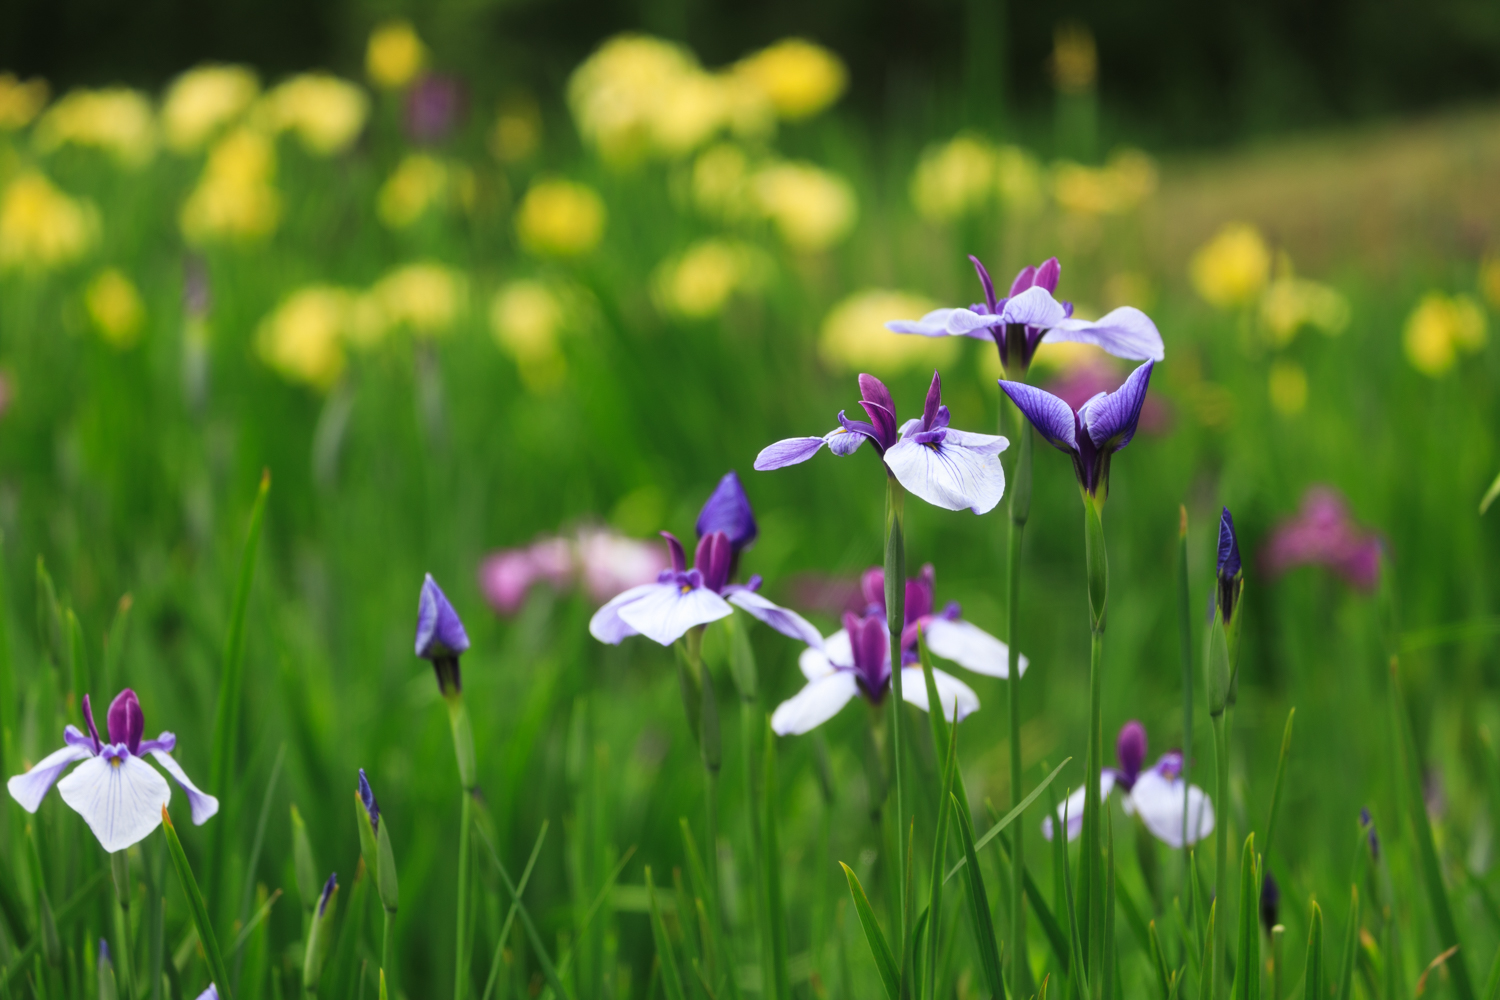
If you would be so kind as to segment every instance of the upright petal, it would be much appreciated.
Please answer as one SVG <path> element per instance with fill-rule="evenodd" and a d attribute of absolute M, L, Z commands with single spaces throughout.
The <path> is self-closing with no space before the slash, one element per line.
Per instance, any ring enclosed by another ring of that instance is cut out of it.
<path fill-rule="evenodd" d="M 1010 288 L 1009 295 L 1013 297 L 1032 287 L 1035 283 L 1037 268 L 1028 264 L 1019 271 Z"/>
<path fill-rule="evenodd" d="M 980 703 L 977 694 L 964 683 L 946 672 L 934 669 L 933 674 L 944 716 L 951 722 L 960 721 L 979 709 Z M 903 697 L 905 701 L 924 711 L 930 710 L 923 671 L 920 667 L 904 667 L 902 671 Z"/>
<path fill-rule="evenodd" d="M 731 470 L 723 476 L 701 510 L 696 525 L 696 532 L 700 538 L 715 532 L 723 532 L 736 553 L 751 545 L 758 536 L 758 528 L 750 503 L 736 472 Z"/>
<path fill-rule="evenodd" d="M 200 826 L 215 815 L 219 808 L 219 802 L 217 798 L 198 789 L 178 763 L 166 751 L 154 750 L 149 752 L 153 759 L 174 778 L 188 796 L 193 824 Z"/>
<path fill-rule="evenodd" d="M 840 667 L 847 669 L 853 666 L 852 643 L 848 631 L 841 629 L 821 641 L 821 647 L 810 646 L 799 655 L 799 667 L 809 681 L 816 680 L 826 676 Z"/>
<path fill-rule="evenodd" d="M 1130 794 L 1136 811 L 1150 832 L 1158 839 L 1175 848 L 1183 847 L 1184 809 L 1184 784 L 1181 778 L 1168 779 L 1153 769 L 1141 774 Z M 1188 843 L 1196 843 L 1214 830 L 1215 818 L 1212 803 L 1202 789 L 1196 786 L 1188 786 L 1186 803 Z"/>
<path fill-rule="evenodd" d="M 430 659 L 442 656 L 456 656 L 469 649 L 469 639 L 457 613 L 429 572 L 425 576 L 419 597 L 419 612 L 416 630 L 415 647 L 417 656 Z"/>
<path fill-rule="evenodd" d="M 1074 411 L 1060 398 L 1044 390 L 1019 382 L 1000 380 L 999 385 L 1028 419 L 1042 437 L 1055 447 L 1068 452 L 1075 452 L 1077 448 Z"/>
<path fill-rule="evenodd" d="M 951 661 L 977 673 L 1000 678 L 1009 677 L 1009 650 L 1005 643 L 969 622 L 933 617 L 923 624 L 923 635 L 929 649 L 936 656 Z M 1018 657 L 1019 671 L 1023 677 L 1029 664 L 1025 655 Z"/>
<path fill-rule="evenodd" d="M 963 432 L 949 431 L 945 441 L 922 444 L 910 439 L 903 439 L 886 452 L 885 461 L 892 474 L 907 490 L 934 505 L 949 510 L 971 509 L 977 514 L 987 513 L 996 506 L 1004 493 L 1005 481 L 1003 470 L 997 456 L 1005 445 L 1005 439 L 981 435 L 971 436 L 985 441 L 977 446 L 965 445 Z M 997 440 L 1002 443 L 998 448 L 993 444 Z"/>
<path fill-rule="evenodd" d="M 621 608 L 641 598 L 658 588 L 673 584 L 649 583 L 631 588 L 619 594 L 610 600 L 593 615 L 589 624 L 590 633 L 598 640 L 610 644 L 619 644 L 625 637 L 638 634 L 637 630 L 622 619 L 619 614 Z"/>
<path fill-rule="evenodd" d="M 1067 838 L 1070 842 L 1078 837 L 1082 829 L 1083 815 L 1087 794 L 1087 786 L 1080 786 L 1071 793 L 1066 801 L 1059 805 L 1057 811 L 1058 820 L 1066 818 L 1067 828 Z M 1107 800 L 1113 789 L 1115 782 L 1115 775 L 1111 769 L 1105 769 L 1101 772 L 1100 785 L 1101 802 Z M 1044 817 L 1041 826 L 1044 837 L 1048 840 L 1052 840 L 1054 826 L 1052 817 Z"/>
<path fill-rule="evenodd" d="M 1118 390 L 1092 399 L 1080 409 L 1079 416 L 1095 446 L 1103 450 L 1119 451 L 1129 444 L 1134 435 L 1145 399 L 1154 362 L 1147 361 L 1132 372 Z"/>
<path fill-rule="evenodd" d="M 48 755 L 24 773 L 12 777 L 8 780 L 7 787 L 11 797 L 29 813 L 36 813 L 47 792 L 71 763 L 92 757 L 93 753 L 87 744 L 71 744 Z"/>
<path fill-rule="evenodd" d="M 1007 324 L 1018 324 L 1042 328 L 1051 328 L 1065 321 L 1066 309 L 1054 299 L 1048 290 L 1040 286 L 1033 286 L 1007 299 L 1001 310 L 1000 319 Z M 990 322 L 996 321 L 991 317 Z"/>
<path fill-rule="evenodd" d="M 112 701 L 107 714 L 107 729 L 111 743 L 125 744 L 132 754 L 138 754 L 141 739 L 144 729 L 143 715 L 137 696 L 131 688 L 125 688 Z"/>
<path fill-rule="evenodd" d="M 1153 321 L 1142 312 L 1132 307 L 1119 307 L 1094 322 L 1071 318 L 1063 318 L 1047 325 L 1051 327 L 1042 339 L 1046 342 L 1075 342 L 1095 345 L 1120 359 L 1141 361 L 1160 361 L 1164 359 L 1164 345 L 1159 332 Z"/>
<path fill-rule="evenodd" d="M 637 599 L 622 606 L 618 612 L 620 619 L 640 633 L 664 646 L 669 646 L 694 626 L 711 622 L 730 615 L 733 609 L 716 593 L 704 587 L 685 587 L 675 584 L 656 584 Z"/>
<path fill-rule="evenodd" d="M 727 600 L 784 635 L 801 641 L 815 648 L 823 644 L 822 634 L 796 612 L 780 607 L 757 593 L 749 590 L 733 590 L 727 596 Z"/>
<path fill-rule="evenodd" d="M 768 471 L 800 463 L 809 459 L 827 443 L 824 437 L 801 437 L 781 440 L 766 447 L 758 453 L 753 466 L 756 471 Z"/>
<path fill-rule="evenodd" d="M 792 735 L 805 733 L 832 718 L 857 694 L 858 687 L 855 675 L 848 671 L 838 671 L 819 679 L 811 681 L 797 694 L 780 704 L 773 713 L 770 724 L 777 735 Z"/>
<path fill-rule="evenodd" d="M 1038 266 L 1033 281 L 1034 285 L 1043 288 L 1050 293 L 1055 293 L 1060 277 L 1060 264 L 1057 257 L 1051 257 Z"/>
<path fill-rule="evenodd" d="M 968 258 L 975 269 L 985 294 L 987 307 L 991 313 L 997 312 L 998 300 L 992 278 L 987 269 L 977 257 L 971 254 Z"/>
<path fill-rule="evenodd" d="M 58 790 L 64 801 L 82 816 L 106 851 L 112 853 L 125 849 L 142 840 L 160 825 L 163 807 L 169 804 L 171 795 L 167 782 L 160 774 L 139 758 L 127 754 L 112 758 L 101 756 L 86 761 L 58 783 Z"/>
<path fill-rule="evenodd" d="M 916 320 L 901 320 L 889 321 L 885 325 L 889 331 L 901 334 L 912 334 L 930 337 L 969 336 L 978 339 L 991 339 L 990 329 L 1000 322 L 996 316 L 977 313 L 965 307 L 935 309 Z"/>

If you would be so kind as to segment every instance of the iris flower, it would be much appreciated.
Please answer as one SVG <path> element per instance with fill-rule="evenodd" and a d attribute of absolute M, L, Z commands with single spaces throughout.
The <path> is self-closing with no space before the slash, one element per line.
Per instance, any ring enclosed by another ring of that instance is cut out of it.
<path fill-rule="evenodd" d="M 970 255 L 985 293 L 985 301 L 966 308 L 944 308 L 930 312 L 917 321 L 893 321 L 885 324 L 892 332 L 933 337 L 960 336 L 994 340 L 1006 372 L 1025 373 L 1040 342 L 1079 342 L 1093 345 L 1126 360 L 1159 361 L 1164 358 L 1163 342 L 1155 325 L 1143 312 L 1132 307 L 1119 307 L 1094 322 L 1072 318 L 1072 302 L 1059 302 L 1053 297 L 1060 275 L 1060 264 L 1054 256 L 1036 267 L 1027 266 L 1018 273 L 1005 300 L 997 298 L 993 281 L 981 261 Z"/>
<path fill-rule="evenodd" d="M 801 616 L 777 605 L 757 593 L 762 581 L 756 574 L 745 584 L 730 583 L 740 553 L 754 541 L 758 533 L 751 508 L 736 474 L 726 474 L 701 511 L 696 527 L 699 538 L 692 569 L 687 568 L 684 548 L 672 533 L 661 532 L 669 547 L 671 567 L 660 572 L 657 581 L 625 590 L 598 610 L 589 623 L 590 632 L 597 640 L 616 645 L 629 635 L 641 634 L 666 647 L 693 628 L 729 616 L 735 605 L 781 633 L 809 644 L 821 643 L 821 634 Z"/>
<path fill-rule="evenodd" d="M 907 667 L 918 663 L 918 628 L 931 653 L 978 673 L 1001 678 L 1008 678 L 1008 648 L 1006 644 L 974 625 L 962 620 L 959 602 L 950 601 L 939 611 L 935 610 L 935 570 L 931 564 L 925 564 L 917 576 L 906 581 L 902 641 L 902 664 Z M 885 615 L 884 586 L 884 569 L 873 566 L 861 576 L 860 587 L 867 605 L 866 615 Z M 1026 658 L 1021 655 L 1018 668 L 1023 675 L 1028 665 Z"/>
<path fill-rule="evenodd" d="M 1112 393 L 1099 393 L 1075 410 L 1060 398 L 1046 391 L 1021 382 L 1000 380 L 1000 388 L 1008 395 L 1046 441 L 1072 457 L 1078 483 L 1090 499 L 1101 500 L 1107 495 L 1109 468 L 1112 455 L 1129 444 L 1137 428 L 1154 361 L 1147 361 L 1132 372 L 1121 387 Z"/>
<path fill-rule="evenodd" d="M 469 648 L 470 642 L 459 615 L 429 572 L 425 576 L 419 597 L 419 607 L 415 638 L 415 654 L 432 662 L 442 694 L 447 698 L 461 693 L 460 655 Z"/>
<path fill-rule="evenodd" d="M 1184 790 L 1181 775 L 1183 759 L 1181 751 L 1174 750 L 1162 755 L 1151 769 L 1141 771 L 1148 750 L 1145 728 L 1138 721 L 1129 721 L 1119 731 L 1116 750 L 1119 769 L 1103 768 L 1100 777 L 1100 799 L 1105 801 L 1116 786 L 1122 790 L 1123 806 L 1127 815 L 1138 815 L 1153 836 L 1175 849 L 1183 846 L 1184 818 Z M 1215 817 L 1212 803 L 1202 789 L 1195 785 L 1187 788 L 1188 843 L 1200 841 L 1214 830 Z M 1057 810 L 1059 820 L 1066 817 L 1068 841 L 1076 840 L 1082 828 L 1086 788 L 1079 788 Z M 1042 832 L 1049 841 L 1053 838 L 1054 820 L 1048 816 L 1042 823 Z"/>
<path fill-rule="evenodd" d="M 842 410 L 838 415 L 839 427 L 820 437 L 803 437 L 781 440 L 760 451 L 753 467 L 760 472 L 806 462 L 826 445 L 837 456 L 851 455 L 868 439 L 891 475 L 907 490 L 937 507 L 952 510 L 972 509 L 977 515 L 988 512 L 1000 502 L 1006 484 L 998 456 L 1010 443 L 1004 437 L 965 432 L 949 427 L 950 413 L 941 402 L 941 380 L 935 371 L 921 416 L 898 425 L 894 403 L 886 387 L 875 376 L 860 374 L 861 404 L 870 421 L 850 420 Z"/>
<path fill-rule="evenodd" d="M 199 790 L 170 755 L 176 744 L 175 734 L 163 732 L 155 739 L 143 740 L 144 721 L 137 695 L 127 687 L 112 701 L 107 714 L 108 743 L 100 738 L 87 694 L 82 701 L 83 715 L 89 731 L 86 735 L 70 724 L 64 730 L 65 747 L 50 754 L 25 773 L 10 778 L 7 787 L 12 797 L 28 812 L 35 813 L 54 782 L 64 802 L 82 816 L 107 852 L 119 852 L 144 839 L 161 824 L 163 808 L 171 801 L 170 787 L 164 778 L 143 760 L 148 753 L 177 782 L 188 796 L 194 825 L 201 825 L 218 812 L 218 799 Z M 61 775 L 72 763 L 85 762 L 66 776 Z"/>

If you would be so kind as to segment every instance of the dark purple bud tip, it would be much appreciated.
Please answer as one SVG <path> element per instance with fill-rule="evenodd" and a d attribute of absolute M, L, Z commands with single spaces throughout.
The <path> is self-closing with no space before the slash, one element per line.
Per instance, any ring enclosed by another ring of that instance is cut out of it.
<path fill-rule="evenodd" d="M 112 955 L 106 940 L 101 937 L 98 942 L 98 962 L 102 965 L 112 965 Z"/>
<path fill-rule="evenodd" d="M 723 476 L 703 507 L 697 520 L 696 531 L 699 539 L 714 532 L 722 532 L 727 538 L 735 554 L 749 547 L 758 537 L 758 529 L 751 506 L 738 477 L 733 470 Z"/>
<path fill-rule="evenodd" d="M 1132 785 L 1139 774 L 1147 753 L 1147 734 L 1140 721 L 1130 720 L 1122 727 L 1118 734 L 1116 748 L 1117 760 L 1128 785 Z"/>
<path fill-rule="evenodd" d="M 333 894 L 337 887 L 337 877 L 336 872 L 330 874 L 321 893 L 317 909 L 317 916 L 319 919 L 323 918 L 327 906 Z"/>
<path fill-rule="evenodd" d="M 455 658 L 469 648 L 470 642 L 461 620 L 441 589 L 429 573 L 425 577 L 420 593 L 415 642 L 416 656 L 436 661 L 441 658 Z"/>
<path fill-rule="evenodd" d="M 1232 515 L 1226 506 L 1222 511 L 1219 531 L 1217 572 L 1220 579 L 1232 578 L 1241 572 L 1241 560 Z"/>
<path fill-rule="evenodd" d="M 378 802 L 368 781 L 364 769 L 360 768 L 358 772 L 359 780 L 359 793 L 364 807 L 369 816 L 373 831 L 378 833 L 380 814 Z"/>
<path fill-rule="evenodd" d="M 1267 871 L 1263 880 L 1260 901 L 1260 918 L 1268 934 L 1279 923 L 1279 887 L 1270 872 Z"/>
<path fill-rule="evenodd" d="M 119 693 L 110 705 L 107 715 L 107 724 L 110 742 L 114 744 L 124 744 L 132 755 L 137 755 L 144 729 L 143 715 L 137 696 L 132 689 L 126 688 Z"/>

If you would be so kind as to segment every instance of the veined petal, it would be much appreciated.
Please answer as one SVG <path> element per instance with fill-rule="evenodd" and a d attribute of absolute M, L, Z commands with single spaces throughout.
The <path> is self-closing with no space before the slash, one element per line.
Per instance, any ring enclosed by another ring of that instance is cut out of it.
<path fill-rule="evenodd" d="M 826 442 L 831 452 L 840 457 L 845 457 L 855 452 L 867 439 L 865 434 L 847 430 L 842 426 L 829 432 L 822 440 Z"/>
<path fill-rule="evenodd" d="M 1008 647 L 1005 643 L 969 622 L 933 617 L 923 624 L 923 635 L 930 651 L 936 656 L 951 661 L 977 673 L 1002 678 L 1009 677 Z M 1018 657 L 1019 671 L 1023 677 L 1029 664 L 1025 655 Z"/>
<path fill-rule="evenodd" d="M 821 647 L 810 646 L 799 655 L 799 666 L 807 679 L 811 681 L 825 677 L 839 667 L 852 668 L 853 664 L 852 644 L 847 629 L 841 629 L 821 641 Z"/>
<path fill-rule="evenodd" d="M 1054 299 L 1048 289 L 1039 285 L 1034 285 L 1008 298 L 1001 310 L 1000 319 L 1007 324 L 1019 324 L 1046 329 L 1065 321 L 1066 312 L 1063 306 Z"/>
<path fill-rule="evenodd" d="M 46 756 L 25 773 L 11 777 L 6 786 L 13 799 L 29 813 L 36 813 L 47 792 L 58 779 L 66 768 L 74 762 L 90 758 L 94 755 L 88 745 L 69 745 Z"/>
<path fill-rule="evenodd" d="M 730 615 L 733 609 L 716 593 L 704 587 L 684 588 L 674 583 L 652 585 L 637 599 L 622 606 L 618 612 L 620 619 L 640 633 L 664 646 L 669 646 L 694 626 L 711 622 Z"/>
<path fill-rule="evenodd" d="M 1135 783 L 1130 796 L 1136 811 L 1150 832 L 1158 839 L 1175 848 L 1183 847 L 1184 807 L 1184 784 L 1180 777 L 1172 779 L 1165 778 L 1153 769 L 1142 773 Z M 1188 842 L 1193 844 L 1213 832 L 1215 819 L 1212 803 L 1202 789 L 1196 786 L 1188 786 L 1187 793 Z"/>
<path fill-rule="evenodd" d="M 1096 345 L 1112 355 L 1126 360 L 1147 361 L 1162 361 L 1164 357 L 1164 345 L 1159 332 L 1153 321 L 1137 308 L 1127 306 L 1115 309 L 1094 322 L 1064 317 L 1050 325 L 1049 331 L 1042 339 L 1047 342 L 1066 341 Z"/>
<path fill-rule="evenodd" d="M 1003 436 L 983 434 L 951 428 L 946 428 L 945 443 L 956 444 L 968 449 L 991 455 L 997 456 L 1009 447 L 1009 439 Z"/>
<path fill-rule="evenodd" d="M 145 838 L 161 824 L 162 808 L 170 803 L 170 788 L 165 778 L 139 758 L 127 754 L 117 758 L 95 757 L 77 768 L 58 783 L 58 790 L 64 801 L 83 817 L 105 850 L 111 853 L 123 850 Z"/>
<path fill-rule="evenodd" d="M 886 328 L 895 333 L 920 335 L 931 337 L 960 336 L 971 336 L 981 339 L 990 339 L 989 329 L 1001 322 L 996 316 L 977 313 L 969 309 L 961 308 L 943 308 L 932 311 L 915 321 L 891 321 L 886 323 Z"/>
<path fill-rule="evenodd" d="M 1083 815 L 1087 794 L 1086 784 L 1074 790 L 1065 802 L 1059 805 L 1057 811 L 1057 817 L 1059 821 L 1066 817 L 1067 823 L 1067 838 L 1070 842 L 1078 837 L 1082 829 Z M 1111 770 L 1106 769 L 1101 772 L 1100 783 L 1100 794 L 1101 802 L 1107 801 L 1115 783 L 1115 775 Z M 1044 817 L 1041 826 L 1044 837 L 1048 840 L 1053 839 L 1054 822 L 1052 817 Z"/>
<path fill-rule="evenodd" d="M 202 825 L 217 813 L 220 804 L 217 798 L 198 789 L 178 763 L 167 752 L 153 749 L 150 753 L 154 760 L 174 778 L 188 796 L 193 824 Z"/>
<path fill-rule="evenodd" d="M 653 590 L 664 585 L 657 583 L 648 583 L 633 587 L 617 595 L 600 608 L 592 617 L 589 624 L 590 633 L 598 640 L 610 644 L 618 644 L 627 636 L 638 634 L 638 630 L 620 618 L 619 612 L 621 608 L 641 598 Z"/>
<path fill-rule="evenodd" d="M 1154 361 L 1147 361 L 1133 371 L 1116 391 L 1096 396 L 1080 408 L 1078 415 L 1095 447 L 1122 450 L 1133 438 L 1144 402 Z"/>
<path fill-rule="evenodd" d="M 1005 482 L 1004 473 L 995 451 L 988 446 L 971 449 L 953 438 L 954 432 L 949 431 L 949 438 L 941 442 L 922 444 L 904 438 L 886 452 L 885 463 L 903 487 L 935 506 L 951 510 L 971 509 L 977 514 L 987 513 L 997 505 L 1004 493 Z"/>
<path fill-rule="evenodd" d="M 849 671 L 837 671 L 829 675 L 809 682 L 800 692 L 777 707 L 771 718 L 772 730 L 779 735 L 791 735 L 805 733 L 833 717 L 856 695 L 858 689 L 855 675 Z"/>
<path fill-rule="evenodd" d="M 1046 391 L 1024 383 L 1000 380 L 999 385 L 1028 419 L 1042 437 L 1055 447 L 1068 452 L 1075 452 L 1077 448 L 1074 411 L 1065 401 Z"/>
<path fill-rule="evenodd" d="M 934 669 L 933 674 L 944 716 L 951 722 L 961 721 L 981 707 L 977 694 L 960 680 L 943 671 Z M 905 701 L 924 711 L 930 711 L 924 675 L 921 667 L 904 667 L 902 671 L 902 694 Z"/>
<path fill-rule="evenodd" d="M 803 462 L 809 459 L 827 443 L 823 437 L 799 437 L 778 441 L 762 449 L 757 456 L 753 468 L 758 471 L 768 471 Z"/>
<path fill-rule="evenodd" d="M 196 998 L 196 1000 L 221 1000 L 215 984 L 211 983 L 207 989 Z"/>
<path fill-rule="evenodd" d="M 811 647 L 821 646 L 823 642 L 821 633 L 796 612 L 780 607 L 755 592 L 747 590 L 736 590 L 727 597 L 729 602 L 743 609 L 753 617 L 763 622 L 782 634 L 806 643 Z"/>

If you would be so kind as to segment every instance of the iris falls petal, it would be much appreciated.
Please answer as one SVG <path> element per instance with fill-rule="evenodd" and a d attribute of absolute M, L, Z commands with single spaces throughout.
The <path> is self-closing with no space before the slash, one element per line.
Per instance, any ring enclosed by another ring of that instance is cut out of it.
<path fill-rule="evenodd" d="M 1184 810 L 1184 784 L 1180 777 L 1170 779 L 1151 769 L 1140 776 L 1131 792 L 1131 797 L 1137 813 L 1151 833 L 1158 839 L 1172 847 L 1183 847 Z M 1212 803 L 1202 789 L 1191 785 L 1187 790 L 1187 821 L 1188 842 L 1195 843 L 1214 831 L 1215 816 Z"/>
<path fill-rule="evenodd" d="M 657 583 L 639 585 L 622 592 L 602 606 L 592 617 L 589 624 L 590 633 L 598 640 L 610 644 L 618 644 L 630 635 L 638 634 L 637 630 L 622 619 L 619 614 L 621 608 L 639 599 L 652 590 L 665 585 Z"/>
<path fill-rule="evenodd" d="M 760 451 L 755 460 L 753 467 L 758 471 L 768 471 L 803 462 L 809 459 L 827 443 L 823 437 L 800 437 L 787 439 L 773 443 Z"/>
<path fill-rule="evenodd" d="M 76 762 L 90 758 L 93 754 L 87 745 L 70 745 L 49 754 L 25 773 L 11 777 L 6 785 L 13 799 L 29 813 L 35 813 L 46 794 L 67 767 Z"/>
<path fill-rule="evenodd" d="M 923 624 L 923 636 L 930 651 L 936 656 L 953 662 L 977 673 L 1000 678 L 1009 677 L 1008 648 L 1005 643 L 969 622 L 933 617 Z M 1019 656 L 1018 663 L 1020 672 L 1023 676 L 1028 666 L 1027 657 Z"/>
<path fill-rule="evenodd" d="M 973 446 L 963 443 L 966 435 L 950 430 L 944 441 L 924 444 L 905 438 L 886 452 L 885 461 L 892 474 L 910 492 L 936 506 L 951 510 L 971 509 L 978 515 L 992 510 L 1003 496 L 1005 484 L 1004 472 L 997 457 L 999 451 L 989 443 Z M 988 438 L 982 434 L 973 438 Z"/>
<path fill-rule="evenodd" d="M 979 709 L 980 703 L 977 694 L 963 682 L 942 670 L 934 670 L 933 675 L 944 716 L 951 722 L 960 721 Z M 904 667 L 902 673 L 902 694 L 905 701 L 924 711 L 930 711 L 925 679 L 921 667 Z"/>
<path fill-rule="evenodd" d="M 65 802 L 82 816 L 106 851 L 113 853 L 128 848 L 146 837 L 160 825 L 163 807 L 169 803 L 171 795 L 168 783 L 157 771 L 138 758 L 126 754 L 118 757 L 93 757 L 58 782 L 58 791 Z"/>
<path fill-rule="evenodd" d="M 194 825 L 202 825 L 219 811 L 219 802 L 216 797 L 202 791 L 194 784 L 180 765 L 167 752 L 153 749 L 150 753 L 155 761 L 174 778 L 188 796 L 191 812 L 191 817 Z"/>
<path fill-rule="evenodd" d="M 1095 321 L 1066 318 L 1054 323 L 1043 338 L 1044 342 L 1074 342 L 1094 345 L 1119 358 L 1138 361 L 1162 361 L 1164 357 L 1164 345 L 1159 332 L 1153 321 L 1141 311 L 1132 307 L 1120 307 Z"/>
<path fill-rule="evenodd" d="M 638 632 L 662 645 L 670 645 L 694 626 L 718 620 L 732 613 L 730 605 L 716 593 L 704 587 L 685 588 L 676 584 L 655 584 L 635 600 L 620 606 L 618 617 Z"/>
<path fill-rule="evenodd" d="M 772 729 L 779 735 L 797 735 L 807 732 L 836 715 L 857 693 L 857 679 L 851 671 L 837 671 L 831 674 L 809 682 L 800 692 L 777 707 L 771 718 Z"/>
<path fill-rule="evenodd" d="M 806 643 L 811 647 L 821 646 L 823 640 L 817 629 L 795 612 L 777 605 L 752 590 L 734 590 L 727 596 L 727 600 L 782 634 Z"/>

